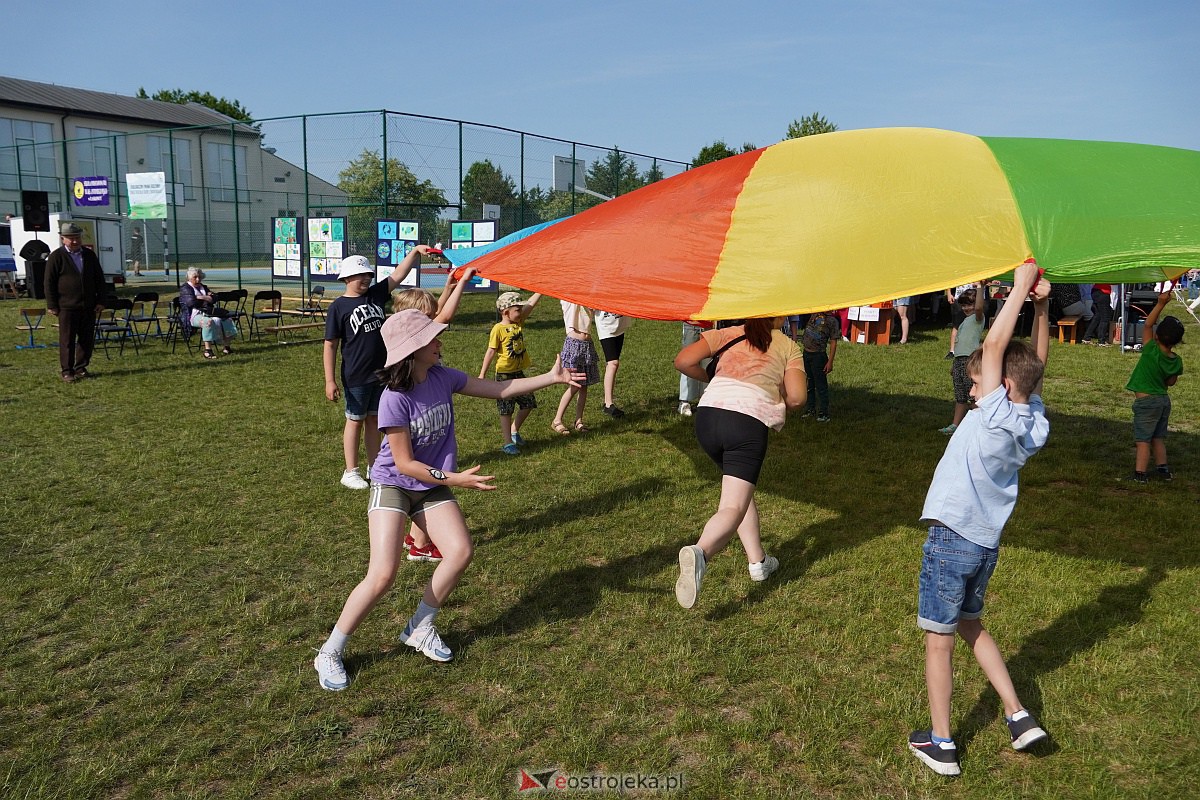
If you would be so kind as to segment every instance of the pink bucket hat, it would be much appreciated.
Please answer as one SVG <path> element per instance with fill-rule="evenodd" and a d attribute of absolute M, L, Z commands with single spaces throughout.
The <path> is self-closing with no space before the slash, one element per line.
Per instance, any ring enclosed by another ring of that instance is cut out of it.
<path fill-rule="evenodd" d="M 434 321 L 418 309 L 405 309 L 389 317 L 382 326 L 381 333 L 387 351 L 385 367 L 393 366 L 432 341 L 448 326 Z"/>

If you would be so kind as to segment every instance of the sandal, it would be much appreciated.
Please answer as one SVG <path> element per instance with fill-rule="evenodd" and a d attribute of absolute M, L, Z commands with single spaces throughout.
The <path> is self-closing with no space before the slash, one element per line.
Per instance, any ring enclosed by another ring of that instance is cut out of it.
<path fill-rule="evenodd" d="M 583 433 L 589 431 L 589 429 L 582 419 L 578 419 L 580 420 L 576 420 L 574 427 L 576 432 Z"/>
<path fill-rule="evenodd" d="M 203 355 L 205 359 L 215 359 L 216 357 L 215 353 L 210 349 L 203 349 Z"/>
<path fill-rule="evenodd" d="M 557 421 L 552 423 L 551 428 L 557 433 L 562 436 L 567 436 L 571 433 L 563 423 Z"/>
<path fill-rule="evenodd" d="M 229 355 L 233 352 L 229 346 L 225 346 L 221 352 L 225 355 Z"/>

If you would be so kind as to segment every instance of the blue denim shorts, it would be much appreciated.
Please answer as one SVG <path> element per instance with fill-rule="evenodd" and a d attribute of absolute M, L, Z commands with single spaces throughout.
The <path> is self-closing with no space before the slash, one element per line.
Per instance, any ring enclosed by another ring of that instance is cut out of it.
<path fill-rule="evenodd" d="M 923 547 L 923 558 L 919 582 L 918 626 L 924 630 L 936 633 L 953 634 L 960 619 L 978 619 L 982 614 L 986 589 L 997 563 L 998 549 L 985 548 L 973 543 L 946 527 L 935 525 L 930 527 L 927 540 Z"/>
<path fill-rule="evenodd" d="M 368 416 L 377 416 L 379 403 L 384 388 L 382 384 L 376 383 L 367 385 L 354 387 L 346 387 L 343 392 L 345 403 L 345 415 L 348 420 L 361 421 Z"/>
<path fill-rule="evenodd" d="M 1168 395 L 1151 395 L 1144 397 L 1136 398 L 1133 403 L 1133 421 L 1135 442 L 1148 442 L 1154 439 L 1166 438 L 1169 418 L 1171 409 L 1171 401 Z"/>

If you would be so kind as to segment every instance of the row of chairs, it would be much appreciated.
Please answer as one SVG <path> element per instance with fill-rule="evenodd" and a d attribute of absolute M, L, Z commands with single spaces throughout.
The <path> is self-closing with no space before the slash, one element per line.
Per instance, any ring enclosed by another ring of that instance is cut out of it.
<path fill-rule="evenodd" d="M 158 315 L 159 295 L 154 292 L 142 292 L 131 298 L 108 298 L 106 308 L 97 321 L 96 340 L 104 349 L 109 358 L 109 345 L 119 345 L 122 354 L 126 342 L 132 342 L 137 353 L 151 335 L 168 341 L 174 353 L 181 338 L 190 352 L 193 348 L 193 329 L 183 310 L 178 297 L 171 298 L 169 314 L 165 318 Z M 282 293 L 276 290 L 265 290 L 256 292 L 251 303 L 248 290 L 242 289 L 214 293 L 214 301 L 237 324 L 243 338 L 263 335 L 265 327 L 279 325 L 283 320 Z M 165 320 L 167 329 L 162 331 Z"/>

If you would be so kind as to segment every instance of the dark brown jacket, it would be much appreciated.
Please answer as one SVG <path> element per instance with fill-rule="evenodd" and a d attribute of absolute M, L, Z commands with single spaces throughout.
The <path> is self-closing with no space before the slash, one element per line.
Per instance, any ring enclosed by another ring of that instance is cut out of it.
<path fill-rule="evenodd" d="M 45 291 L 48 309 L 55 311 L 63 309 L 91 309 L 102 303 L 106 295 L 105 278 L 99 259 L 93 251 L 82 247 L 83 261 L 83 272 L 79 273 L 65 247 L 59 247 L 50 254 L 47 263 L 45 279 Z"/>

